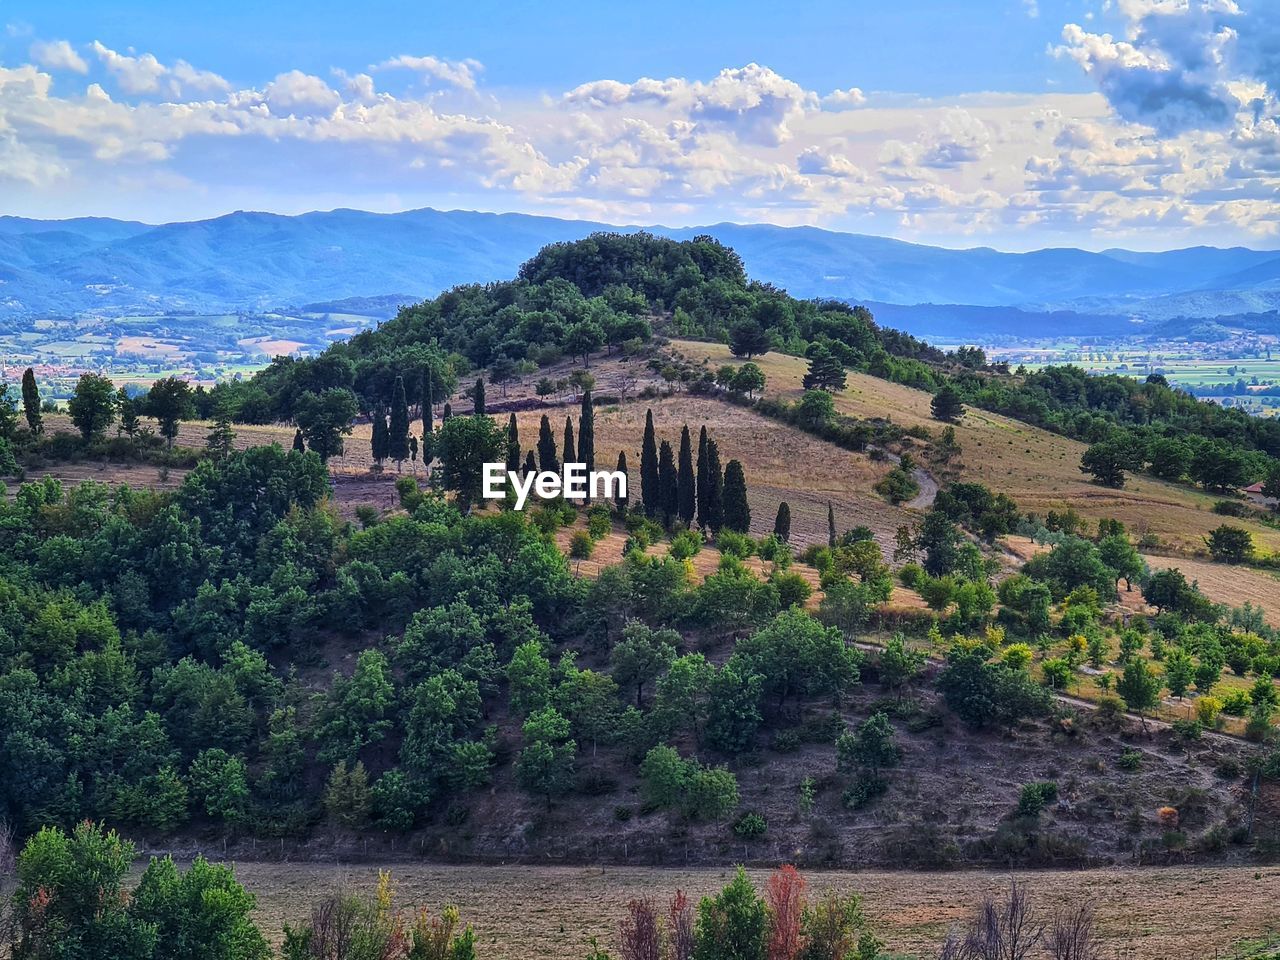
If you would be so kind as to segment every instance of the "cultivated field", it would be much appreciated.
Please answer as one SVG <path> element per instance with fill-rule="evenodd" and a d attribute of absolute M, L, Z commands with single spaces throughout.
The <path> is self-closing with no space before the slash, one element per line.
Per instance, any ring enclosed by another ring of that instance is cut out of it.
<path fill-rule="evenodd" d="M 1118 518 L 1137 535 L 1151 534 L 1178 553 L 1204 552 L 1203 538 L 1225 520 L 1211 511 L 1216 498 L 1192 489 L 1142 476 L 1131 477 L 1123 490 L 1112 490 L 1090 483 L 1078 468 L 1085 445 L 1000 415 L 970 409 L 956 429 L 962 452 L 959 462 L 962 475 L 1013 497 L 1022 509 L 1038 513 L 1071 508 L 1089 519 Z M 908 427 L 922 425 L 936 431 L 940 425 L 930 417 L 930 393 L 860 374 L 849 373 L 847 390 L 835 395 L 837 409 L 860 418 L 885 418 Z M 804 359 L 773 353 L 755 359 L 768 377 L 767 394 L 795 399 L 802 395 L 801 381 L 807 368 Z M 734 360 L 725 345 L 678 341 L 672 345 L 694 361 L 706 359 L 713 368 Z M 1258 544 L 1269 550 L 1280 549 L 1280 532 L 1257 523 L 1232 519 L 1232 523 L 1249 528 Z"/>
<path fill-rule="evenodd" d="M 616 952 L 616 923 L 630 898 L 650 896 L 664 900 L 678 887 L 695 897 L 718 890 L 732 875 L 728 869 L 676 870 L 631 867 L 399 866 L 393 867 L 399 902 L 438 911 L 445 901 L 453 902 L 477 931 L 481 956 L 489 960 L 582 960 L 592 936 Z M 1280 868 L 1200 867 L 1023 872 L 1015 877 L 1031 891 L 1042 912 L 1088 900 L 1094 901 L 1109 948 L 1105 956 L 1136 960 L 1203 960 L 1229 956 L 1232 943 L 1274 931 L 1280 916 L 1275 897 L 1280 888 Z M 962 871 L 927 873 L 869 871 L 807 874 L 814 889 L 832 888 L 864 895 L 864 909 L 888 948 L 930 957 L 951 925 L 960 921 L 983 894 L 1002 890 L 1009 878 L 993 872 Z M 278 938 L 280 928 L 344 881 L 373 889 L 377 868 L 319 864 L 242 863 L 236 873 L 258 897 L 258 919 L 268 934 Z M 752 870 L 753 878 L 761 885 L 766 874 Z"/>

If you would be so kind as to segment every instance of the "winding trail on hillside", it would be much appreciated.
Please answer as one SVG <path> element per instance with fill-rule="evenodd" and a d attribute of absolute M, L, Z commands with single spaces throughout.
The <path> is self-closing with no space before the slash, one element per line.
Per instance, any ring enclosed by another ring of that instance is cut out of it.
<path fill-rule="evenodd" d="M 903 505 L 910 509 L 926 510 L 931 508 L 939 491 L 939 484 L 931 474 L 923 468 L 918 467 L 913 470 L 912 475 L 919 486 L 920 492 L 911 500 Z"/>

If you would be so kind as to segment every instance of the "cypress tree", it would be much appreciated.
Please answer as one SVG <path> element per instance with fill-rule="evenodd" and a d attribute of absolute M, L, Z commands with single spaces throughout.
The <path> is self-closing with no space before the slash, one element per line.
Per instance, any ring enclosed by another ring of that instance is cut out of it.
<path fill-rule="evenodd" d="M 583 391 L 579 421 L 578 440 L 578 458 L 585 464 L 588 474 L 595 470 L 594 431 L 594 411 L 591 391 L 589 387 Z M 588 503 L 590 498 L 588 486 Z"/>
<path fill-rule="evenodd" d="M 531 450 L 527 452 L 523 467 L 523 475 L 527 476 L 538 473 L 534 452 Z"/>
<path fill-rule="evenodd" d="M 520 445 L 516 415 L 513 411 L 510 415 L 507 432 L 507 446 L 506 469 L 512 473 L 517 472 L 520 468 L 521 449 Z"/>
<path fill-rule="evenodd" d="M 434 431 L 434 372 L 431 365 L 427 365 L 424 369 L 422 376 L 422 408 L 423 434 L 424 438 Z"/>
<path fill-rule="evenodd" d="M 116 395 L 119 424 L 118 430 L 122 431 L 131 438 L 134 436 L 139 426 L 137 406 L 136 402 L 129 394 L 125 387 L 120 387 Z"/>
<path fill-rule="evenodd" d="M 658 455 L 652 411 L 647 410 L 641 453 L 641 495 L 647 515 L 654 518 L 662 507 L 660 493 Z"/>
<path fill-rule="evenodd" d="M 560 469 L 560 462 L 558 458 L 556 443 L 549 422 L 548 417 L 544 414 L 541 419 L 539 437 L 537 444 L 538 462 L 541 471 L 558 473 Z"/>
<path fill-rule="evenodd" d="M 627 461 L 625 451 L 620 451 L 617 462 L 616 470 L 626 476 L 628 473 Z M 616 503 L 619 510 L 625 512 L 628 502 L 628 493 L 620 491 L 616 499 Z M 627 480 L 629 486 L 630 480 L 628 475 Z M 625 486 L 622 490 L 626 490 Z"/>
<path fill-rule="evenodd" d="M 446 401 L 444 404 L 442 412 L 442 422 L 449 420 L 453 414 L 450 402 Z"/>
<path fill-rule="evenodd" d="M 829 500 L 828 509 L 828 546 L 833 549 L 836 545 L 837 536 L 835 519 L 834 515 L 833 506 Z"/>
<path fill-rule="evenodd" d="M 723 497 L 724 509 L 724 527 L 742 533 L 749 533 L 751 517 L 747 496 L 745 476 L 741 463 L 737 459 L 729 461 L 725 469 Z"/>
<path fill-rule="evenodd" d="M 398 473 L 404 460 L 408 459 L 409 454 L 408 441 L 408 433 L 409 421 L 406 394 L 403 378 L 398 376 L 395 382 L 391 407 L 387 449 L 385 455 L 396 462 Z"/>
<path fill-rule="evenodd" d="M 697 464 L 696 505 L 697 526 L 704 531 L 708 526 L 710 488 L 708 450 L 708 434 L 704 424 L 700 430 Z"/>
<path fill-rule="evenodd" d="M 679 511 L 679 491 L 678 474 L 674 454 L 669 441 L 663 440 L 660 445 L 659 454 L 659 478 L 658 482 L 659 496 L 659 508 L 664 524 L 670 525 Z"/>
<path fill-rule="evenodd" d="M 573 427 L 571 418 L 567 416 L 564 430 L 563 463 L 574 463 L 579 462 L 576 450 Z"/>
<path fill-rule="evenodd" d="M 708 479 L 709 483 L 707 524 L 715 535 L 722 529 L 724 521 L 724 500 L 723 475 L 721 470 L 718 445 L 713 439 L 708 442 Z"/>
<path fill-rule="evenodd" d="M 297 452 L 302 453 L 306 451 L 305 441 L 301 430 L 296 428 L 293 440 L 292 449 Z"/>
<path fill-rule="evenodd" d="M 21 389 L 24 411 L 29 428 L 33 434 L 39 434 L 43 431 L 41 405 L 38 387 L 34 375 L 33 369 L 28 367 L 22 376 Z"/>
<path fill-rule="evenodd" d="M 791 514 L 789 505 L 785 500 L 779 504 L 778 512 L 775 519 L 774 532 L 783 542 L 789 542 L 791 522 Z"/>
<path fill-rule="evenodd" d="M 373 416 L 372 423 L 371 448 L 372 458 L 380 468 L 388 455 L 389 443 L 389 430 L 384 409 L 379 405 Z"/>
<path fill-rule="evenodd" d="M 474 410 L 474 415 L 480 416 L 486 414 L 486 407 L 485 386 L 483 378 L 478 378 L 476 382 L 473 394 Z"/>
<path fill-rule="evenodd" d="M 678 458 L 678 513 L 681 520 L 687 525 L 692 523 L 696 510 L 696 481 L 693 464 L 690 433 L 686 424 L 682 429 Z"/>

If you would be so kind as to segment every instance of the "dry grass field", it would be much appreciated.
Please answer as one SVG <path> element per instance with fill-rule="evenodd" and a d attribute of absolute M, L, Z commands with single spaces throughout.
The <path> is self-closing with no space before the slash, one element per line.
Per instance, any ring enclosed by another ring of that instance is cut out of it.
<path fill-rule="evenodd" d="M 732 876 L 728 869 L 683 870 L 625 867 L 397 865 L 393 867 L 399 903 L 436 910 L 451 901 L 477 930 L 481 956 L 489 960 L 578 960 L 586 955 L 590 936 L 616 952 L 616 924 L 629 898 L 652 896 L 665 901 L 677 887 L 696 897 L 717 890 Z M 1280 888 L 1280 868 L 1198 867 L 1025 872 L 1015 875 L 1031 892 L 1042 912 L 1088 900 L 1095 904 L 1107 946 L 1104 956 L 1136 960 L 1203 960 L 1227 956 L 1233 942 L 1268 934 L 1280 921 L 1275 895 Z M 961 921 L 983 894 L 1004 889 L 1010 879 L 997 872 L 808 872 L 812 890 L 828 888 L 864 896 L 864 909 L 888 948 L 930 957 L 951 925 Z M 258 898 L 258 920 L 269 935 L 278 938 L 281 927 L 344 882 L 371 889 L 376 882 L 376 867 L 323 864 L 244 863 L 237 866 L 238 876 Z M 766 874 L 752 870 L 752 877 L 761 885 Z"/>
<path fill-rule="evenodd" d="M 960 466 L 962 475 L 1013 497 L 1022 509 L 1040 513 L 1071 508 L 1089 519 L 1116 518 L 1138 535 L 1152 534 L 1178 553 L 1203 552 L 1203 538 L 1225 519 L 1211 512 L 1216 497 L 1144 476 L 1132 477 L 1123 490 L 1111 490 L 1089 483 L 1078 467 L 1085 445 L 994 413 L 970 409 L 956 429 L 962 451 Z M 847 390 L 834 396 L 838 411 L 860 418 L 885 418 L 907 427 L 922 425 L 936 430 L 939 424 L 930 417 L 930 393 L 860 374 L 849 373 Z M 773 353 L 755 359 L 767 376 L 767 394 L 794 399 L 802 394 L 801 380 L 807 368 L 804 359 Z M 672 347 L 696 363 L 705 359 L 712 368 L 735 360 L 725 345 L 675 340 Z M 1232 520 L 1250 529 L 1257 543 L 1269 550 L 1280 549 L 1280 532 L 1257 523 Z"/>

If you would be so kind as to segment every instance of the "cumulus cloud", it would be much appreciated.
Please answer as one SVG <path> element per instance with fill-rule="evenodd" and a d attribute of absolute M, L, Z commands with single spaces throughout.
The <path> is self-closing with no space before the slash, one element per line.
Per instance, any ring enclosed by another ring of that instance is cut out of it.
<path fill-rule="evenodd" d="M 273 114 L 284 116 L 292 114 L 333 111 L 341 102 L 341 96 L 322 79 L 295 69 L 279 75 L 265 87 L 263 98 Z"/>
<path fill-rule="evenodd" d="M 88 73 L 88 64 L 65 39 L 55 41 L 37 41 L 32 44 L 29 52 L 32 59 L 37 65 L 53 70 L 63 70 L 81 74 Z"/>
<path fill-rule="evenodd" d="M 866 97 L 861 89 L 856 87 L 852 87 L 842 90 L 838 89 L 833 91 L 822 98 L 822 107 L 833 110 L 850 109 L 861 106 L 866 103 Z"/>
<path fill-rule="evenodd" d="M 475 90 L 477 75 L 483 68 L 481 63 L 473 59 L 467 59 L 460 61 L 451 61 L 431 56 L 417 56 L 401 55 L 371 66 L 369 70 L 407 69 L 446 84 L 467 90 Z"/>
<path fill-rule="evenodd" d="M 230 91 L 230 84 L 217 74 L 196 69 L 184 60 L 179 60 L 171 67 L 164 65 L 153 54 L 147 53 L 136 56 L 118 53 L 95 40 L 92 47 L 99 60 L 127 94 L 160 94 L 177 97 L 189 90 L 208 92 Z"/>

